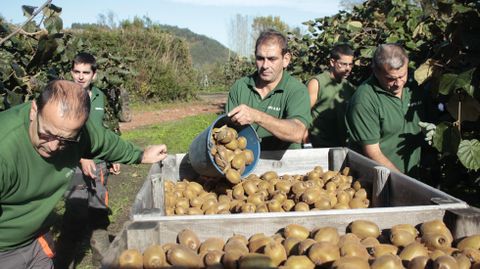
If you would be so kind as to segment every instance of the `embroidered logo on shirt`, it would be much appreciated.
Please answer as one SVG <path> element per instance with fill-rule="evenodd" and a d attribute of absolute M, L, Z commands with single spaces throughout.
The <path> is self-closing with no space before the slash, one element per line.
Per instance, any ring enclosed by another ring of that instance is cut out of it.
<path fill-rule="evenodd" d="M 267 109 L 268 110 L 280 111 L 282 109 L 280 107 L 268 106 Z"/>
<path fill-rule="evenodd" d="M 102 107 L 95 107 L 95 110 L 102 110 L 103 112 L 104 108 Z"/>
<path fill-rule="evenodd" d="M 74 172 L 74 169 L 70 169 L 65 175 L 66 179 L 67 178 L 73 177 L 72 176 Z"/>
<path fill-rule="evenodd" d="M 413 102 L 409 104 L 409 108 L 410 107 L 422 105 L 422 101 L 415 101 L 417 102 Z"/>

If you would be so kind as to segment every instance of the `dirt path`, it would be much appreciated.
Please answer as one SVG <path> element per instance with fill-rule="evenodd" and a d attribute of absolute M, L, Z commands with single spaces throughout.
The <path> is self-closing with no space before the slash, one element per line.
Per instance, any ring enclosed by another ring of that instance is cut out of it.
<path fill-rule="evenodd" d="M 223 111 L 227 97 L 226 94 L 204 94 L 199 96 L 201 100 L 188 103 L 183 103 L 179 104 L 174 107 L 167 107 L 169 108 L 153 111 L 134 111 L 132 114 L 132 121 L 119 124 L 122 131 L 135 129 L 139 127 L 146 126 L 163 122 L 175 120 L 190 116 L 206 113 L 217 113 Z"/>

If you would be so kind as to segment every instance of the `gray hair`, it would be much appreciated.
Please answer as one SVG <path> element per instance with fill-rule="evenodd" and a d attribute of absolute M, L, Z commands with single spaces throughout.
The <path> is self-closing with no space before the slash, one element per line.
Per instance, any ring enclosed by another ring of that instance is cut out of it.
<path fill-rule="evenodd" d="M 403 48 L 397 44 L 389 43 L 387 44 L 383 44 L 379 45 L 375 51 L 373 58 L 372 64 L 372 68 L 377 69 L 382 69 L 386 65 L 394 69 L 398 69 L 405 65 L 408 61 L 408 56 Z"/>
<path fill-rule="evenodd" d="M 75 118 L 88 117 L 90 109 L 90 99 L 88 93 L 78 84 L 70 81 L 62 80 L 55 80 L 47 84 L 47 85 L 42 92 L 36 99 L 36 103 L 38 108 L 38 113 L 42 112 L 47 103 L 52 103 L 57 105 L 60 111 L 62 117 L 71 118 Z"/>

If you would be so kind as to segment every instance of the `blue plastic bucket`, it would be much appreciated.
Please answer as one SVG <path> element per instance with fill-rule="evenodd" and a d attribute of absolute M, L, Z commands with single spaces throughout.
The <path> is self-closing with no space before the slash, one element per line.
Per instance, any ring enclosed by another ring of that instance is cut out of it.
<path fill-rule="evenodd" d="M 220 127 L 226 124 L 229 127 L 233 128 L 238 132 L 238 136 L 244 136 L 247 140 L 247 144 L 246 148 L 252 151 L 254 156 L 254 161 L 250 164 L 245 166 L 245 169 L 241 176 L 245 177 L 253 171 L 258 161 L 260 154 L 260 141 L 254 128 L 250 125 L 244 125 L 242 126 L 234 124 L 226 114 L 223 114 L 218 117 L 210 126 L 197 136 L 190 145 L 188 154 L 190 162 L 194 170 L 200 175 L 212 177 L 220 177 L 225 175 L 215 162 L 212 155 L 210 154 L 210 150 L 213 145 L 211 140 L 213 127 L 214 128 Z"/>

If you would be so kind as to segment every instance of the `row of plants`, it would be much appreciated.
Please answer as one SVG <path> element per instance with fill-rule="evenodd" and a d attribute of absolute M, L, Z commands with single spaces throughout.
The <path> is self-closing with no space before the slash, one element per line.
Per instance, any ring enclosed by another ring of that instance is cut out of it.
<path fill-rule="evenodd" d="M 128 97 L 142 101 L 163 101 L 186 100 L 192 97 L 197 87 L 195 83 L 195 73 L 192 67 L 188 46 L 183 39 L 177 37 L 152 25 L 148 27 L 142 24 L 123 24 L 123 28 L 114 29 L 98 26 L 77 30 L 65 30 L 60 16 L 62 8 L 47 3 L 42 9 L 30 6 L 22 6 L 25 18 L 33 18 L 18 31 L 19 26 L 10 24 L 0 17 L 0 38 L 4 39 L 0 45 L 0 110 L 4 110 L 14 105 L 35 98 L 48 81 L 59 78 L 71 79 L 70 73 L 71 61 L 77 53 L 83 51 L 91 53 L 96 57 L 99 68 L 95 85 L 104 91 L 108 98 L 107 125 L 118 132 L 118 120 L 128 121 L 130 117 L 127 105 Z M 17 33 L 6 39 L 13 31 Z"/>

